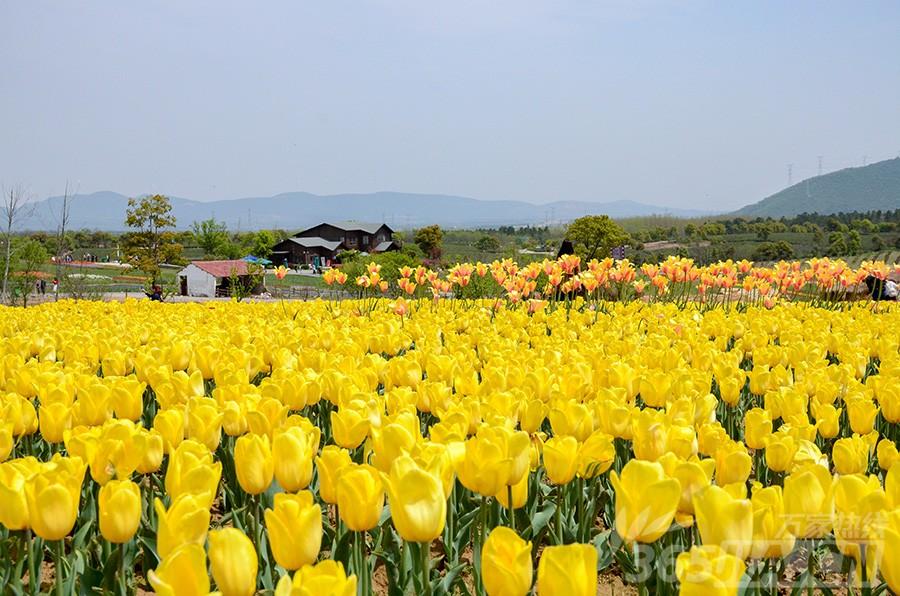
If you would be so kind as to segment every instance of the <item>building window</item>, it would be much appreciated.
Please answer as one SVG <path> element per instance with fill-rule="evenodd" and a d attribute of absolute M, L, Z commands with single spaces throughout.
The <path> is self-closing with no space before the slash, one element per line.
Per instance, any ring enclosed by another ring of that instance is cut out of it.
<path fill-rule="evenodd" d="M 363 235 L 362 240 L 362 244 L 364 245 L 368 245 L 369 241 L 369 236 L 367 235 Z"/>

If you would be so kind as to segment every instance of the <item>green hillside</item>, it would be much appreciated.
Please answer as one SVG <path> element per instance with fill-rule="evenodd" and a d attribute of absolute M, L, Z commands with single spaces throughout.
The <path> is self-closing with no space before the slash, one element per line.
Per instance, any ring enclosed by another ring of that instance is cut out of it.
<path fill-rule="evenodd" d="M 808 179 L 737 211 L 734 215 L 750 217 L 774 217 L 791 216 L 803 213 L 813 213 L 828 214 L 854 211 L 859 212 L 883 210 L 894 210 L 900 208 L 900 157 L 875 163 L 864 167 L 848 168 Z"/>

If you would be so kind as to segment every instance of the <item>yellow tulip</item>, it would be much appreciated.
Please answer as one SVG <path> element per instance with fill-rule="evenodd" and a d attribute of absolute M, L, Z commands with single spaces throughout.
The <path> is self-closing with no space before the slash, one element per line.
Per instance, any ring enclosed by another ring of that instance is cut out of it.
<path fill-rule="evenodd" d="M 793 471 L 785 480 L 783 493 L 784 497 L 785 513 L 788 523 L 788 529 L 799 538 L 822 538 L 831 530 L 831 515 L 833 508 L 833 479 L 827 468 L 812 464 Z"/>
<path fill-rule="evenodd" d="M 609 469 L 615 459 L 615 448 L 612 437 L 600 431 L 594 431 L 579 448 L 577 456 L 579 477 L 587 479 L 595 478 Z"/>
<path fill-rule="evenodd" d="M 53 444 L 57 444 L 63 441 L 64 432 L 72 427 L 72 408 L 67 404 L 58 402 L 42 405 L 39 412 L 40 428 L 41 435 L 46 442 Z"/>
<path fill-rule="evenodd" d="M 135 448 L 141 453 L 141 459 L 137 466 L 136 471 L 141 474 L 146 474 L 158 471 L 161 466 L 164 453 L 164 441 L 162 437 L 154 428 L 148 431 L 142 431 L 135 437 L 134 444 Z"/>
<path fill-rule="evenodd" d="M 891 469 L 900 459 L 900 453 L 892 440 L 888 439 L 882 439 L 877 445 L 876 452 L 879 466 L 882 470 L 887 471 Z"/>
<path fill-rule="evenodd" d="M 199 544 L 185 544 L 164 557 L 158 567 L 148 573 L 148 579 L 156 594 L 160 596 L 207 596 L 210 591 L 210 584 L 207 572 L 207 559 L 205 549 Z"/>
<path fill-rule="evenodd" d="M 315 562 L 321 547 L 322 535 L 322 512 L 319 506 L 314 503 L 312 495 L 309 491 L 303 491 L 295 495 L 284 493 L 276 493 L 274 500 L 274 508 L 265 510 L 265 520 L 271 547 L 276 561 L 280 566 L 292 571 Z"/>
<path fill-rule="evenodd" d="M 684 596 L 737 596 L 739 585 L 746 568 L 745 564 L 740 558 L 728 553 L 716 545 L 693 546 L 690 551 L 681 553 L 676 560 L 676 576 L 680 584 L 679 595 Z"/>
<path fill-rule="evenodd" d="M 533 576 L 533 569 L 531 557 L 531 543 L 520 538 L 516 532 L 506 527 L 500 526 L 491 531 L 482 548 L 481 559 L 483 584 L 488 596 L 522 596 L 530 592 Z"/>
<path fill-rule="evenodd" d="M 872 432 L 875 420 L 879 410 L 875 403 L 866 398 L 857 398 L 847 402 L 847 408 L 850 425 L 852 432 L 862 435 Z"/>
<path fill-rule="evenodd" d="M 29 525 L 29 515 L 25 492 L 26 477 L 11 463 L 0 464 L 0 524 L 12 531 L 26 529 Z"/>
<path fill-rule="evenodd" d="M 549 417 L 554 436 L 573 436 L 579 441 L 585 440 L 593 431 L 593 416 L 586 405 L 572 401 L 564 401 L 549 412 Z"/>
<path fill-rule="evenodd" d="M 861 565 L 861 546 L 869 543 L 876 534 L 877 526 L 888 507 L 888 499 L 877 476 L 844 475 L 835 479 L 834 496 L 833 526 L 837 546 L 842 553 L 855 559 Z M 876 557 L 868 557 L 870 567 L 875 561 Z M 874 568 L 869 568 L 870 578 L 875 576 Z"/>
<path fill-rule="evenodd" d="M 287 576 L 282 577 L 276 588 L 275 596 L 355 596 L 357 592 L 357 579 L 355 575 L 346 576 L 342 563 L 331 560 L 324 560 L 315 565 L 306 565 L 296 572 L 292 580 Z"/>
<path fill-rule="evenodd" d="M 792 469 L 795 455 L 798 449 L 798 447 L 794 437 L 786 433 L 779 432 L 770 436 L 766 443 L 765 456 L 767 466 L 773 471 L 783 473 Z"/>
<path fill-rule="evenodd" d="M 746 482 L 750 474 L 752 466 L 752 461 L 743 444 L 732 441 L 728 441 L 715 453 L 716 465 L 716 481 L 721 486 Z"/>
<path fill-rule="evenodd" d="M 207 509 L 211 508 L 216 496 L 221 475 L 221 462 L 213 461 L 212 455 L 206 446 L 193 440 L 184 440 L 169 457 L 168 466 L 165 479 L 165 489 L 172 501 L 185 494 L 190 494 L 198 497 Z"/>
<path fill-rule="evenodd" d="M 13 431 L 14 425 L 10 422 L 0 422 L 0 462 L 5 462 L 12 452 L 14 446 Z M 45 440 L 50 440 L 45 437 Z"/>
<path fill-rule="evenodd" d="M 547 415 L 548 411 L 546 404 L 542 401 L 538 399 L 532 399 L 521 405 L 520 412 L 520 426 L 522 430 L 530 435 L 539 431 Z"/>
<path fill-rule="evenodd" d="M 335 443 L 342 448 L 351 449 L 355 449 L 364 441 L 368 434 L 370 425 L 369 419 L 367 413 L 362 413 L 350 407 L 343 407 L 331 412 L 331 417 L 332 431 Z"/>
<path fill-rule="evenodd" d="M 726 552 L 744 560 L 750 552 L 753 536 L 753 513 L 751 501 L 744 499 L 735 499 L 725 490 L 717 486 L 709 486 L 696 493 L 693 497 L 697 526 L 704 545 L 716 544 Z M 728 520 L 726 524 L 721 520 Z"/>
<path fill-rule="evenodd" d="M 43 471 L 34 476 L 25 486 L 25 492 L 31 527 L 37 535 L 49 541 L 62 540 L 72 529 L 78 516 L 81 490 L 86 466 L 79 458 L 62 458 L 56 455 Z"/>
<path fill-rule="evenodd" d="M 652 370 L 642 376 L 639 383 L 640 391 L 640 396 L 646 405 L 655 408 L 660 408 L 665 407 L 670 395 L 670 390 L 674 381 L 670 375 L 658 370 Z"/>
<path fill-rule="evenodd" d="M 519 509 L 523 507 L 527 504 L 528 496 L 528 485 L 530 480 L 529 475 L 525 475 L 519 483 L 513 486 L 502 489 L 495 497 L 503 508 L 510 509 L 509 497 L 510 487 L 512 494 L 512 508 Z"/>
<path fill-rule="evenodd" d="M 446 519 L 446 496 L 441 481 L 437 476 L 418 466 L 410 456 L 401 456 L 394 461 L 390 474 L 382 476 L 389 500 L 392 523 L 402 538 L 408 542 L 429 543 L 442 533 Z"/>
<path fill-rule="evenodd" d="M 544 464 L 550 484 L 559 485 L 566 484 L 572 480 L 577 472 L 578 464 L 577 458 L 579 445 L 576 439 L 572 436 L 552 437 L 544 444 L 543 454 Z"/>
<path fill-rule="evenodd" d="M 829 439 L 837 437 L 840 431 L 840 426 L 839 426 L 842 409 L 836 408 L 830 404 L 825 404 L 815 408 L 816 426 L 819 434 L 822 438 Z"/>
<path fill-rule="evenodd" d="M 113 480 L 102 487 L 99 492 L 99 525 L 101 533 L 106 540 L 113 543 L 124 543 L 129 541 L 134 535 L 141 521 L 141 497 L 138 485 L 128 480 Z"/>
<path fill-rule="evenodd" d="M 849 438 L 838 439 L 834 444 L 832 454 L 833 463 L 838 474 L 864 474 L 868 468 L 869 458 L 869 446 L 859 435 L 855 435 Z"/>
<path fill-rule="evenodd" d="M 175 499 L 167 510 L 160 499 L 155 499 L 154 505 L 158 520 L 157 537 L 157 551 L 160 557 L 164 559 L 181 546 L 187 544 L 194 544 L 203 545 L 206 539 L 210 523 L 210 512 L 201 499 L 189 494 L 185 494 Z"/>
<path fill-rule="evenodd" d="M 316 466 L 319 476 L 319 496 L 325 502 L 331 504 L 337 504 L 337 481 L 341 471 L 352 463 L 349 452 L 334 445 L 328 445 L 323 448 L 321 455 L 315 458 Z"/>
<path fill-rule="evenodd" d="M 307 487 L 312 477 L 313 461 L 318 441 L 318 434 L 308 433 L 296 425 L 276 432 L 273 440 L 272 451 L 274 463 L 274 475 L 280 486 L 289 492 L 296 492 Z"/>
<path fill-rule="evenodd" d="M 598 554 L 596 548 L 589 544 L 572 544 L 561 546 L 548 546 L 542 552 L 538 567 L 537 580 L 538 593 L 542 596 L 592 596 L 596 595 L 598 578 L 597 565 Z"/>
<path fill-rule="evenodd" d="M 137 380 L 135 377 L 117 379 L 116 383 L 111 386 L 111 402 L 115 416 L 119 419 L 127 419 L 135 422 L 139 420 L 143 412 L 143 395 L 146 388 L 146 384 Z"/>
<path fill-rule="evenodd" d="M 394 459 L 403 454 L 408 454 L 416 444 L 419 436 L 418 429 L 418 420 L 416 417 L 416 431 L 412 431 L 401 422 L 395 422 L 389 423 L 379 429 L 372 428 L 372 440 L 374 456 L 372 462 L 377 469 L 383 472 L 388 472 Z"/>
<path fill-rule="evenodd" d="M 341 520 L 353 531 L 365 531 L 370 530 L 377 526 L 384 504 L 384 491 L 381 478 L 378 471 L 372 466 L 366 464 L 360 465 L 351 463 L 339 472 L 336 489 L 338 509 Z"/>
<path fill-rule="evenodd" d="M 756 407 L 751 409 L 746 413 L 744 421 L 745 425 L 745 442 L 747 446 L 752 449 L 763 449 L 766 445 L 766 439 L 772 434 L 773 424 L 771 414 L 765 409 Z"/>
<path fill-rule="evenodd" d="M 616 512 L 615 521 L 617 533 L 628 543 L 636 542 L 652 543 L 662 536 L 672 524 L 681 497 L 681 488 L 677 480 L 667 477 L 661 464 L 631 459 L 623 468 L 621 477 L 614 471 L 610 473 L 610 480 L 615 490 L 616 500 L 615 506 Z"/>
<path fill-rule="evenodd" d="M 253 495 L 260 494 L 266 491 L 272 483 L 274 472 L 274 461 L 268 437 L 264 435 L 246 434 L 237 439 L 234 450 L 234 459 L 236 475 L 239 483 L 244 492 Z"/>
<path fill-rule="evenodd" d="M 785 520 L 785 512 L 782 488 L 777 486 L 755 488 L 751 497 L 751 502 L 753 509 L 753 542 L 750 556 L 754 558 L 783 558 L 789 555 L 795 544 L 795 538 L 788 530 Z"/>
<path fill-rule="evenodd" d="M 680 461 L 674 455 L 670 458 L 674 461 L 670 465 L 666 459 L 660 461 L 666 470 L 667 475 L 677 480 L 680 486 L 680 497 L 675 520 L 683 527 L 690 527 L 693 522 L 693 516 L 695 512 L 693 499 L 695 494 L 710 485 L 715 466 L 715 462 L 711 459 Z"/>
<path fill-rule="evenodd" d="M 484 496 L 494 496 L 506 487 L 509 479 L 511 464 L 503 445 L 487 437 L 476 436 L 467 440 L 465 444 L 465 457 L 456 466 L 457 475 L 460 481 L 467 489 Z"/>
<path fill-rule="evenodd" d="M 186 437 L 204 444 L 210 451 L 215 451 L 220 444 L 221 438 L 222 423 L 224 415 L 217 406 L 207 400 L 196 399 L 192 401 L 187 410 L 188 414 L 188 423 L 186 431 Z"/>
<path fill-rule="evenodd" d="M 251 540 L 240 530 L 233 528 L 225 528 L 209 532 L 209 557 L 211 572 L 217 587 L 223 596 L 249 596 L 256 593 L 256 586 L 258 563 L 257 554 Z"/>
<path fill-rule="evenodd" d="M 165 453 L 171 455 L 185 438 L 185 416 L 183 411 L 179 409 L 168 409 L 159 411 L 154 418 L 153 424 L 153 428 L 158 431 L 163 438 Z"/>

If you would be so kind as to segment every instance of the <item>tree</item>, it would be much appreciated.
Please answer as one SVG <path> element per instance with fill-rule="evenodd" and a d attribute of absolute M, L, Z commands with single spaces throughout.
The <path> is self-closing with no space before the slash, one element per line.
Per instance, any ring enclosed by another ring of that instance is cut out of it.
<path fill-rule="evenodd" d="M 259 230 L 254 236 L 251 249 L 253 255 L 260 258 L 267 258 L 271 255 L 273 246 L 276 244 L 276 239 L 273 233 L 268 230 Z"/>
<path fill-rule="evenodd" d="M 180 260 L 182 246 L 176 242 L 173 230 L 177 220 L 171 213 L 171 204 L 168 198 L 161 194 L 139 198 L 129 198 L 125 224 L 134 231 L 123 234 L 124 252 L 126 260 L 134 267 L 148 274 L 151 279 L 151 284 L 156 283 L 160 276 L 162 263 Z"/>
<path fill-rule="evenodd" d="M 847 247 L 847 253 L 852 255 L 861 252 L 861 236 L 859 232 L 855 229 L 848 231 L 846 243 Z"/>
<path fill-rule="evenodd" d="M 872 246 L 873 250 L 877 252 L 886 249 L 886 244 L 884 240 L 881 236 L 876 234 L 872 239 Z"/>
<path fill-rule="evenodd" d="M 753 252 L 752 257 L 753 261 L 774 261 L 787 260 L 794 257 L 794 251 L 793 246 L 788 242 L 783 240 L 775 242 L 766 242 L 759 245 Z"/>
<path fill-rule="evenodd" d="M 829 256 L 840 256 L 847 253 L 847 245 L 845 241 L 844 236 L 840 231 L 834 231 L 829 234 L 828 240 L 829 244 L 828 250 Z"/>
<path fill-rule="evenodd" d="M 484 235 L 477 240 L 474 244 L 475 248 L 483 252 L 494 252 L 498 251 L 500 247 L 500 243 L 494 236 Z"/>
<path fill-rule="evenodd" d="M 438 225 L 432 225 L 418 229 L 415 233 L 414 242 L 426 256 L 432 259 L 439 259 L 441 255 L 442 249 L 443 232 Z"/>
<path fill-rule="evenodd" d="M 49 258 L 47 251 L 39 241 L 29 238 L 18 246 L 13 258 L 14 275 L 12 279 L 12 286 L 21 297 L 23 306 L 27 306 L 27 298 L 39 279 L 40 268 Z"/>
<path fill-rule="evenodd" d="M 576 253 L 588 260 L 595 258 L 605 258 L 611 256 L 612 248 L 623 245 L 628 240 L 628 236 L 622 228 L 606 215 L 599 216 L 585 216 L 577 219 L 568 226 L 566 237 L 573 243 Z"/>
<path fill-rule="evenodd" d="M 0 291 L 0 296 L 7 297 L 8 281 L 12 256 L 12 231 L 18 221 L 30 214 L 32 206 L 28 204 L 28 198 L 22 186 L 15 186 L 3 192 L 3 200 L 0 206 L 0 215 L 5 226 L 5 253 L 3 279 Z"/>
<path fill-rule="evenodd" d="M 198 222 L 192 223 L 192 231 L 194 240 L 204 253 L 204 258 L 214 258 L 222 254 L 224 245 L 229 243 L 229 238 L 226 224 L 223 222 L 217 222 L 215 219 L 212 218 Z"/>

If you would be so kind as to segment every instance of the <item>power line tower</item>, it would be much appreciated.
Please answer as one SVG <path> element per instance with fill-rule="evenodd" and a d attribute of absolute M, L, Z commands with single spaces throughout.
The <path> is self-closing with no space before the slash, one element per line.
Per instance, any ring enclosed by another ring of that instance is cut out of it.
<path fill-rule="evenodd" d="M 864 154 L 863 157 L 863 166 L 867 166 L 868 156 L 867 154 Z"/>
<path fill-rule="evenodd" d="M 790 162 L 787 166 L 788 186 L 792 186 L 792 176 L 793 164 L 791 163 Z"/>
<path fill-rule="evenodd" d="M 819 154 L 818 159 L 818 175 L 821 176 L 823 172 L 823 156 Z"/>

